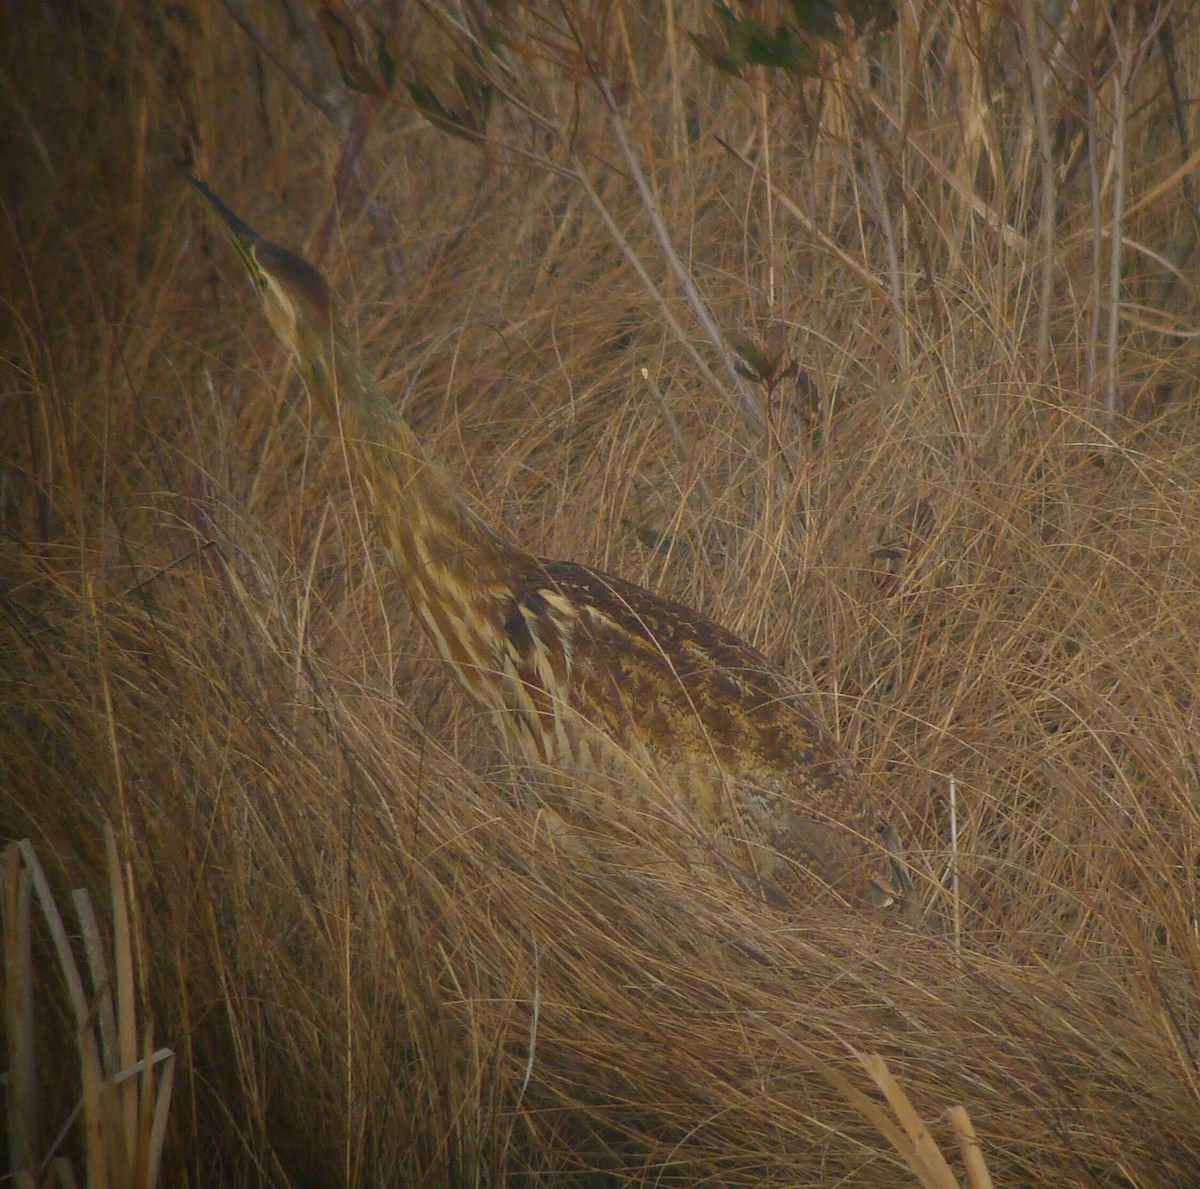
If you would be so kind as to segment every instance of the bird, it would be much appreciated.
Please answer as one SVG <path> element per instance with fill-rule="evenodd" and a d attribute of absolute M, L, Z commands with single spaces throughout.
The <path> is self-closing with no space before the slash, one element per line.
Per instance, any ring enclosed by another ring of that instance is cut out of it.
<path fill-rule="evenodd" d="M 913 886 L 900 836 L 848 755 L 820 721 L 800 684 L 740 637 L 683 604 L 581 563 L 544 559 L 506 538 L 477 514 L 443 468 L 430 458 L 407 421 L 374 383 L 358 345 L 342 323 L 330 284 L 307 259 L 258 235 L 203 182 L 187 174 L 244 267 L 276 335 L 293 356 L 310 398 L 337 435 L 369 505 L 385 555 L 424 631 L 475 703 L 492 713 L 511 747 L 536 772 L 582 774 L 598 792 L 582 807 L 589 822 L 630 807 L 635 820 L 675 821 L 763 902 L 798 909 L 829 892 L 851 910 L 878 911 L 913 902 Z"/>

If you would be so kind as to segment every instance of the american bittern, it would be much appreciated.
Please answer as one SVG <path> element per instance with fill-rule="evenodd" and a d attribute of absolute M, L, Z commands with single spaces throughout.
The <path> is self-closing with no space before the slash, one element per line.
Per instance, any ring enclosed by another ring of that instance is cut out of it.
<path fill-rule="evenodd" d="M 295 356 L 310 397 L 337 430 L 375 513 L 386 554 L 428 636 L 475 700 L 498 717 L 507 735 L 531 765 L 594 776 L 617 802 L 653 816 L 681 822 L 733 866 L 740 878 L 769 900 L 794 900 L 799 890 L 825 884 L 853 903 L 886 907 L 912 891 L 897 832 L 885 821 L 853 766 L 815 716 L 796 683 L 735 635 L 680 604 L 583 565 L 541 559 L 500 536 L 472 511 L 452 482 L 428 457 L 398 410 L 381 395 L 337 316 L 330 286 L 308 261 L 259 237 L 204 185 L 191 179 L 216 214 L 256 288 L 274 331 Z"/>

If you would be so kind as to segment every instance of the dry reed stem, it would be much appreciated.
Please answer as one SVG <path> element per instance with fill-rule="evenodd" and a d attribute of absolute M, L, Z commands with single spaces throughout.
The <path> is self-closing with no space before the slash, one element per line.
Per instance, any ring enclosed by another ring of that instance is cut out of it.
<path fill-rule="evenodd" d="M 127 874 L 121 870 L 111 827 L 105 823 L 104 838 L 113 904 L 111 953 L 106 951 L 90 898 L 82 888 L 72 892 L 94 995 L 88 1001 L 67 933 L 37 854 L 27 840 L 10 845 L 5 852 L 4 924 L 6 1017 L 10 1039 L 10 1084 L 7 1103 L 11 1174 L 32 1184 L 42 1183 L 47 1168 L 64 1187 L 75 1180 L 70 1160 L 57 1155 L 80 1112 L 83 1117 L 83 1145 L 88 1185 L 149 1186 L 157 1185 L 173 1083 L 174 1055 L 170 1049 L 154 1050 L 150 1025 L 138 1030 Z M 80 1100 L 44 1154 L 38 1122 L 38 1102 L 30 913 L 31 889 L 42 911 L 71 1005 L 81 1085 Z"/>

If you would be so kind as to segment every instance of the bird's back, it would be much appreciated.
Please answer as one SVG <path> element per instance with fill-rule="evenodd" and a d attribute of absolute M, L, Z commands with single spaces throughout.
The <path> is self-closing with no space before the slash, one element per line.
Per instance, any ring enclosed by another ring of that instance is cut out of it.
<path fill-rule="evenodd" d="M 621 579 L 576 563 L 542 560 L 514 576 L 511 601 L 503 608 L 499 672 L 513 729 L 528 758 L 536 763 L 596 774 L 609 795 L 628 802 L 643 815 L 675 822 L 710 839 L 769 898 L 789 898 L 800 887 L 823 881 L 853 901 L 882 903 L 904 892 L 907 883 L 896 836 L 843 751 L 818 721 L 796 683 L 747 643 L 692 609 Z"/>

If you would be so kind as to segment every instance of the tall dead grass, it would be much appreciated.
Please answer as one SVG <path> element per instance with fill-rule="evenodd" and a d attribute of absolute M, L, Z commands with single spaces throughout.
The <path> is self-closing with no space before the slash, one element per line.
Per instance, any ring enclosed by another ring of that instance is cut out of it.
<path fill-rule="evenodd" d="M 3 834 L 32 840 L 53 891 L 103 884 L 109 819 L 134 873 L 146 950 L 147 1012 L 179 1062 L 162 1182 L 397 1184 L 937 1184 L 933 1147 L 958 1171 L 963 1107 L 997 1185 L 1194 1185 L 1200 1160 L 1197 701 L 1200 469 L 1191 182 L 1200 45 L 1184 8 L 1074 5 L 1053 28 L 1037 7 L 906 6 L 874 69 L 843 60 L 823 83 L 718 76 L 688 46 L 711 10 L 681 3 L 666 22 L 619 3 L 599 28 L 623 84 L 618 104 L 555 74 L 549 49 L 509 81 L 519 105 L 498 106 L 485 148 L 446 136 L 397 102 L 355 109 L 325 60 L 316 111 L 216 4 L 25 10 L 3 52 L 5 158 L 0 630 Z M 526 786 L 411 627 L 342 467 L 248 294 L 173 180 L 184 157 L 267 234 L 322 255 L 383 385 L 491 518 L 546 554 L 584 558 L 702 606 L 799 674 L 913 840 L 922 918 L 911 931 L 817 907 L 785 917 L 746 902 L 716 874 L 638 853 L 608 864 L 556 851 Z M 75 1038 L 63 1027 L 38 1036 L 40 1153 L 80 1093 Z M 804 376 L 738 393 L 720 358 L 738 339 L 765 342 L 778 323 Z M 289 70 L 310 78 L 308 19 L 264 3 L 243 13 Z M 415 47 L 447 35 L 432 7 L 402 14 Z M 34 950 L 37 1002 L 61 999 L 56 962 Z M 727 342 L 713 341 L 669 258 L 668 243 Z M 338 164 L 344 165 L 341 213 L 325 226 Z M 770 433 L 756 429 L 746 396 L 760 400 Z"/>

